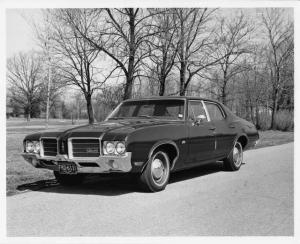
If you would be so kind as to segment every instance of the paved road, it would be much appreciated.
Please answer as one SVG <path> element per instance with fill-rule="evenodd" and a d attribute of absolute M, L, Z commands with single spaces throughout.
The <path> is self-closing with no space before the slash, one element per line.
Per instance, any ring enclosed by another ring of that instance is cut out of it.
<path fill-rule="evenodd" d="M 55 181 L 41 182 L 22 187 L 25 189 L 33 189 L 37 191 L 30 191 L 7 198 L 7 235 L 12 236 L 140 236 L 157 235 L 161 236 L 170 235 L 174 236 L 189 235 L 293 235 L 294 226 L 293 221 L 293 143 L 254 150 L 245 153 L 245 165 L 237 172 L 222 172 L 220 163 L 174 174 L 166 190 L 155 194 L 138 192 L 131 181 L 126 178 L 91 180 L 82 186 L 75 188 L 67 188 L 57 185 Z"/>

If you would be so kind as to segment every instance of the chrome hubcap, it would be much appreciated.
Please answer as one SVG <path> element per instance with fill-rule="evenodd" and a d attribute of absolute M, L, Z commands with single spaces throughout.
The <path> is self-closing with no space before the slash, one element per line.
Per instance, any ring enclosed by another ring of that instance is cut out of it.
<path fill-rule="evenodd" d="M 164 167 L 163 162 L 159 159 L 154 159 L 153 163 L 152 161 L 152 166 L 151 168 L 152 174 L 155 180 L 159 180 L 163 177 L 164 171 Z"/>
<path fill-rule="evenodd" d="M 239 167 L 241 165 L 242 161 L 242 149 L 240 145 L 241 144 L 236 144 L 233 150 L 233 157 L 234 165 L 235 163 L 236 167 Z"/>

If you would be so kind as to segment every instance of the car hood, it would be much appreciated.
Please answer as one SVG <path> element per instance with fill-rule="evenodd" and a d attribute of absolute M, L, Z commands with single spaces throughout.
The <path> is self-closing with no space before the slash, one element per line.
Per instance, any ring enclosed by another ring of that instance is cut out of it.
<path fill-rule="evenodd" d="M 183 121 L 171 120 L 144 119 L 135 120 L 131 119 L 129 120 L 113 120 L 105 121 L 97 123 L 90 125 L 86 125 L 80 126 L 66 130 L 45 131 L 45 132 L 28 135 L 25 139 L 33 140 L 37 140 L 42 137 L 45 138 L 45 137 L 65 139 L 72 137 L 87 137 L 98 138 L 104 134 L 122 134 L 126 135 L 129 133 L 138 129 L 144 128 L 152 126 L 170 124 L 178 124 L 183 123 Z"/>

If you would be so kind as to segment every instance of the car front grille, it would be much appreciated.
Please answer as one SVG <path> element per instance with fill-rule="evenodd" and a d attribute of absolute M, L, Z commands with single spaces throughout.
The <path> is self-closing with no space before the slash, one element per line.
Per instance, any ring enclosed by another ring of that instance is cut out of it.
<path fill-rule="evenodd" d="M 100 144 L 99 139 L 87 139 L 81 138 L 83 139 L 73 139 L 71 140 L 72 148 L 72 156 L 75 157 L 99 157 L 100 155 Z"/>
<path fill-rule="evenodd" d="M 44 156 L 56 156 L 57 154 L 57 139 L 53 138 L 42 138 L 43 152 Z"/>

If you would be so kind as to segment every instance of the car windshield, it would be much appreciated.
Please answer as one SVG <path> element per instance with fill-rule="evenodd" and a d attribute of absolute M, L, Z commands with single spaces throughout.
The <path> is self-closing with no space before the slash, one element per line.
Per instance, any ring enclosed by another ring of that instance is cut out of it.
<path fill-rule="evenodd" d="M 146 100 L 130 101 L 126 101 L 120 104 L 106 119 L 114 119 L 135 118 L 160 118 L 175 119 L 182 120 L 184 112 L 184 100 L 176 99 L 168 99 L 164 100 Z"/>

